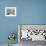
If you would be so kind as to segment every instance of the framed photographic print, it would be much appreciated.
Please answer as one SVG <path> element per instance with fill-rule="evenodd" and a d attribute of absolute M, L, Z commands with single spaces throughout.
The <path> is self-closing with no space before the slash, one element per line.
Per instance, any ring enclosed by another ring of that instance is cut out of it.
<path fill-rule="evenodd" d="M 16 16 L 16 7 L 5 7 L 5 16 Z"/>

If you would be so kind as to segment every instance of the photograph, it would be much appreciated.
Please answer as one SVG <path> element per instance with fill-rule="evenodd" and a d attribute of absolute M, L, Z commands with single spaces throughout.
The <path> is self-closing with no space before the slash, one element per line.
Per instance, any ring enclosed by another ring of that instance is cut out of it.
<path fill-rule="evenodd" d="M 5 16 L 16 16 L 16 7 L 6 7 L 5 10 Z"/>
<path fill-rule="evenodd" d="M 36 43 L 36 44 L 40 42 L 41 44 L 41 42 L 45 42 L 46 40 L 46 25 L 34 24 L 18 24 L 18 41 L 20 44 L 18 45 L 23 46 L 27 45 L 30 46 L 35 43 Z"/>

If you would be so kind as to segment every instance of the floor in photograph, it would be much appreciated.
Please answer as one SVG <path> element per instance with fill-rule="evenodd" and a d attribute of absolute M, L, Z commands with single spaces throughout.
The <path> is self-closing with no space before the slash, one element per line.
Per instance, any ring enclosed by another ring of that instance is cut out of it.
<path fill-rule="evenodd" d="M 9 45 L 7 44 L 0 44 L 0 46 L 7 46 Z M 18 44 L 11 45 L 11 43 L 9 46 L 18 46 Z"/>
<path fill-rule="evenodd" d="M 25 41 L 27 40 L 21 40 L 20 42 L 20 46 L 46 46 L 46 42 L 44 41 L 34 41 L 32 42 L 31 40 Z"/>

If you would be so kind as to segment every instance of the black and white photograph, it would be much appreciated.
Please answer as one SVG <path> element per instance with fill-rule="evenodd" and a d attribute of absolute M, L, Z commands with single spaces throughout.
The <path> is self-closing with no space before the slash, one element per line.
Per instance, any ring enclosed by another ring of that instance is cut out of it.
<path fill-rule="evenodd" d="M 5 10 L 5 16 L 16 16 L 16 7 L 6 7 Z"/>

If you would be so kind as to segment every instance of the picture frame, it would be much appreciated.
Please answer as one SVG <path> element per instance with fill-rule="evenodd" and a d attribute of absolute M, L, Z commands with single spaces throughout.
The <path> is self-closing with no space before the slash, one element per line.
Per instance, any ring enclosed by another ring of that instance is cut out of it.
<path fill-rule="evenodd" d="M 16 16 L 16 7 L 5 7 L 5 16 Z"/>

